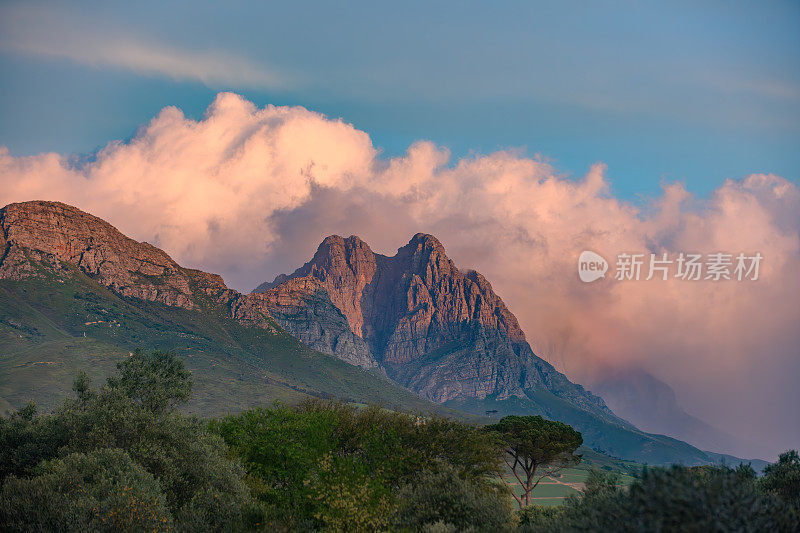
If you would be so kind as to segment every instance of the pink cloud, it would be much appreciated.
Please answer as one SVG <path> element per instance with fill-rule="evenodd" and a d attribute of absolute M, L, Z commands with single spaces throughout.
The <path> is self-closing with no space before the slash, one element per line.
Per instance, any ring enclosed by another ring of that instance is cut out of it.
<path fill-rule="evenodd" d="M 673 385 L 687 410 L 732 433 L 761 439 L 763 446 L 752 453 L 775 455 L 781 449 L 800 446 L 800 420 L 794 408 L 800 401 L 795 382 L 800 373 L 800 238 L 800 189 L 796 183 L 774 175 L 753 175 L 724 183 L 707 199 L 695 198 L 678 184 L 665 184 L 661 195 L 640 208 L 611 195 L 604 164 L 594 164 L 581 180 L 568 179 L 543 160 L 507 150 L 453 161 L 448 151 L 427 141 L 415 142 L 402 157 L 382 158 L 365 131 L 299 107 L 257 107 L 240 96 L 221 92 L 199 122 L 187 118 L 175 107 L 167 107 L 128 142 L 110 142 L 92 161 L 78 164 L 58 153 L 16 158 L 0 148 L 0 204 L 33 199 L 63 200 L 108 220 L 128 235 L 157 244 L 183 264 L 222 273 L 232 285 L 245 290 L 305 262 L 325 234 L 358 234 L 377 251 L 391 254 L 418 230 L 436 234 L 460 267 L 481 270 L 518 317 L 535 350 L 577 380 L 589 383 L 609 367 L 640 366 Z M 758 282 L 579 282 L 576 271 L 577 256 L 586 248 L 601 253 L 613 264 L 617 253 L 760 252 L 765 258 Z"/>

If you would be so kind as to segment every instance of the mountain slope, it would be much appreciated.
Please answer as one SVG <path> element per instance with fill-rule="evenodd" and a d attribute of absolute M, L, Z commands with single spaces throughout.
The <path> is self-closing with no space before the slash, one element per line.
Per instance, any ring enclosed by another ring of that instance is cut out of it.
<path fill-rule="evenodd" d="M 392 407 L 485 420 L 486 410 L 537 412 L 572 423 L 587 435 L 587 442 L 612 454 L 652 462 L 680 461 L 695 464 L 719 459 L 678 441 L 644 434 L 609 411 L 601 401 L 533 355 L 513 317 L 478 273 L 459 274 L 437 242 L 422 236 L 402 254 L 400 263 L 377 255 L 374 281 L 389 297 L 364 298 L 349 308 L 331 287 L 348 287 L 354 277 L 285 280 L 266 294 L 243 295 L 226 287 L 220 276 L 181 267 L 159 248 L 127 238 L 106 222 L 67 205 L 50 202 L 11 204 L 0 210 L 0 409 L 15 409 L 32 399 L 43 408 L 51 408 L 68 392 L 76 372 L 85 369 L 98 380 L 112 370 L 114 364 L 136 347 L 170 349 L 183 356 L 198 385 L 190 411 L 208 416 L 245 409 L 277 400 L 293 402 L 307 396 L 339 398 L 354 403 L 380 403 Z M 387 375 L 424 392 L 435 404 L 387 379 Z M 295 339 L 295 335 L 327 352 L 350 355 L 339 358 L 316 351 Z M 361 316 L 360 335 L 350 325 Z M 364 284 L 361 294 L 369 294 L 370 284 Z M 489 375 L 488 386 L 480 381 Z"/>
<path fill-rule="evenodd" d="M 290 291 L 289 284 L 318 284 L 327 291 L 331 301 L 343 314 L 352 332 L 365 341 L 374 359 L 382 365 L 394 380 L 436 402 L 475 397 L 503 399 L 524 396 L 525 390 L 540 386 L 598 416 L 623 424 L 605 405 L 602 400 L 569 381 L 548 363 L 533 354 L 515 317 L 495 293 L 486 279 L 475 271 L 460 272 L 446 255 L 443 247 L 432 235 L 418 234 L 392 258 L 375 253 L 355 235 L 347 239 L 336 236 L 326 237 L 311 261 L 289 276 L 280 276 L 271 285 L 261 285 L 255 292 L 271 297 L 279 291 Z M 348 346 L 331 352 L 345 359 Z"/>
<path fill-rule="evenodd" d="M 345 360 L 360 359 L 383 369 L 390 378 L 430 400 L 477 415 L 538 414 L 569 423 L 581 431 L 587 444 L 601 451 L 630 460 L 653 463 L 681 462 L 692 464 L 714 462 L 717 458 L 675 438 L 645 433 L 612 412 L 600 398 L 571 381 L 533 353 L 516 318 L 494 292 L 489 282 L 476 271 L 461 272 L 447 256 L 441 243 L 431 235 L 417 234 L 392 257 L 376 254 L 358 237 L 327 236 L 310 261 L 289 275 L 279 275 L 273 282 L 260 285 L 253 294 L 262 294 L 267 307 L 280 324 L 311 345 Z M 319 333 L 323 330 L 348 331 L 366 344 L 368 354 L 360 343 L 353 353 L 355 342 L 329 343 Z M 303 303 L 313 291 L 314 312 L 303 310 Z M 294 302 L 290 313 L 274 302 L 282 300 Z"/>
<path fill-rule="evenodd" d="M 668 384 L 641 370 L 632 369 L 603 376 L 592 387 L 608 404 L 617 413 L 644 430 L 671 435 L 704 449 L 712 449 L 735 453 L 738 439 L 685 412 L 678 403 L 674 390 Z"/>
<path fill-rule="evenodd" d="M 305 396 L 335 397 L 354 402 L 377 402 L 406 409 L 428 411 L 442 409 L 375 373 L 370 373 L 306 346 L 280 328 L 257 297 L 244 296 L 226 287 L 219 276 L 181 267 L 159 249 L 127 238 L 102 220 L 65 205 L 46 201 L 9 205 L 0 212 L 0 408 L 18 408 L 31 398 L 44 407 L 51 407 L 68 392 L 76 370 L 88 368 L 98 378 L 111 370 L 115 362 L 137 347 L 171 349 L 183 356 L 198 383 L 192 410 L 207 415 L 236 411 L 276 400 L 293 401 Z"/>

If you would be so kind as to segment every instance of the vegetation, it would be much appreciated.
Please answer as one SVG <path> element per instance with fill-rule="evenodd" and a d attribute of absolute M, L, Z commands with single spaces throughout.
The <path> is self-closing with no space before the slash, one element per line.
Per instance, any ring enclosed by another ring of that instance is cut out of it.
<path fill-rule="evenodd" d="M 616 472 L 597 469 L 588 474 L 584 495 L 569 497 L 565 504 L 549 508 L 531 504 L 514 513 L 509 489 L 499 481 L 504 473 L 503 458 L 520 467 L 523 491 L 564 464 L 574 464 L 581 436 L 568 426 L 536 417 L 506 417 L 493 426 L 482 427 L 435 415 L 417 415 L 371 406 L 308 399 L 293 407 L 280 404 L 218 419 L 202 420 L 179 413 L 192 391 L 192 377 L 179 358 L 167 352 L 135 352 L 117 365 L 117 371 L 96 389 L 84 373 L 74 382 L 73 395 L 49 414 L 39 414 L 33 404 L 0 418 L 0 521 L 3 531 L 522 531 L 798 531 L 800 462 L 797 452 L 787 452 L 759 478 L 751 467 L 646 468 L 626 487 Z M 616 463 L 587 451 L 588 461 L 611 470 Z"/>
<path fill-rule="evenodd" d="M 471 482 L 459 475 L 458 471 L 445 463 L 440 468 L 425 471 L 417 480 L 407 485 L 400 494 L 396 523 L 401 530 L 420 531 L 435 529 L 455 531 L 475 530 L 480 531 L 501 531 L 509 529 L 512 524 L 510 502 L 508 498 L 498 498 L 498 492 L 493 487 Z"/>
<path fill-rule="evenodd" d="M 573 454 L 582 443 L 582 435 L 569 426 L 560 422 L 547 420 L 539 416 L 506 416 L 498 423 L 487 428 L 497 433 L 504 447 L 506 464 L 523 489 L 522 497 L 512 493 L 520 508 L 530 505 L 532 492 L 542 479 L 580 461 L 580 456 Z"/>
<path fill-rule="evenodd" d="M 417 486 L 441 475 L 450 476 L 454 492 L 461 482 L 468 484 L 499 508 L 507 497 L 496 481 L 500 472 L 499 449 L 491 435 L 469 424 L 441 417 L 423 417 L 390 411 L 374 406 L 359 409 L 335 402 L 308 401 L 295 408 L 278 405 L 270 409 L 258 409 L 212 422 L 211 428 L 223 437 L 233 453 L 243 461 L 254 496 L 263 504 L 267 516 L 290 528 L 310 527 L 337 530 L 349 529 L 370 531 L 384 529 L 393 523 L 403 494 L 425 494 L 417 491 Z"/>
<path fill-rule="evenodd" d="M 764 475 L 761 481 L 761 486 L 764 491 L 779 497 L 791 505 L 800 517 L 800 457 L 795 449 L 780 455 L 777 463 L 767 466 L 764 470 Z"/>
<path fill-rule="evenodd" d="M 185 400 L 191 386 L 190 377 L 179 360 L 170 354 L 158 352 L 147 354 L 137 352 L 118 366 L 120 372 L 99 389 L 91 389 L 83 376 L 75 384 L 76 398 L 64 402 L 53 414 L 39 416 L 32 405 L 0 421 L 0 477 L 3 481 L 0 520 L 11 531 L 37 530 L 82 531 L 94 529 L 140 530 L 145 529 L 170 529 L 174 522 L 180 529 L 211 530 L 233 527 L 241 522 L 251 499 L 241 466 L 226 456 L 225 446 L 219 437 L 208 431 L 202 421 L 176 413 L 172 407 Z"/>
<path fill-rule="evenodd" d="M 641 478 L 627 488 L 620 487 L 616 474 L 595 470 L 587 482 L 585 493 L 581 498 L 572 497 L 565 505 L 557 508 L 530 507 L 521 516 L 520 530 L 534 532 L 612 531 L 627 532 L 673 531 L 798 531 L 800 518 L 787 501 L 761 490 L 754 469 L 744 465 L 735 469 L 715 466 L 654 468 L 645 470 Z"/>

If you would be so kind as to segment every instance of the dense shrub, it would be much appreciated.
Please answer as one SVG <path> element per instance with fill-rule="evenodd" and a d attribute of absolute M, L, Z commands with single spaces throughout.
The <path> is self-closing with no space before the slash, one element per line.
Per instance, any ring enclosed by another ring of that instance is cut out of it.
<path fill-rule="evenodd" d="M 163 492 L 154 477 L 119 449 L 103 449 L 85 453 L 73 453 L 63 458 L 42 463 L 37 469 L 37 475 L 28 479 L 11 476 L 6 480 L 0 493 L 0 521 L 8 531 L 164 531 L 172 528 L 172 519 Z"/>
<path fill-rule="evenodd" d="M 527 531 L 609 531 L 632 532 L 671 531 L 797 531 L 797 517 L 788 505 L 775 496 L 759 491 L 752 468 L 744 467 L 734 470 L 722 467 L 700 467 L 690 468 L 675 466 L 668 468 L 650 468 L 628 489 L 619 487 L 613 474 L 595 472 L 588 481 L 584 496 L 580 499 L 574 497 L 566 503 L 560 520 L 552 520 L 544 514 L 530 516 L 523 529 Z"/>
<path fill-rule="evenodd" d="M 464 481 L 480 486 L 491 486 L 499 471 L 498 444 L 490 435 L 469 424 L 437 417 L 420 417 L 373 407 L 357 409 L 334 402 L 308 401 L 296 409 L 278 405 L 270 409 L 258 409 L 212 422 L 211 427 L 223 437 L 232 451 L 245 465 L 252 494 L 265 505 L 272 525 L 282 524 L 288 527 L 299 527 L 303 524 L 333 530 L 373 531 L 387 527 L 397 511 L 399 491 L 407 485 L 417 482 L 421 473 L 446 462 Z"/>
<path fill-rule="evenodd" d="M 464 479 L 449 465 L 443 463 L 437 470 L 424 472 L 415 482 L 408 485 L 401 491 L 399 508 L 395 521 L 400 530 L 415 531 L 451 530 L 456 531 L 503 531 L 509 528 L 511 523 L 511 508 L 508 496 L 487 486 L 476 484 Z"/>
<path fill-rule="evenodd" d="M 520 509 L 516 512 L 519 529 L 523 531 L 535 531 L 540 532 L 559 531 L 564 524 L 566 519 L 567 506 L 561 505 L 546 506 L 534 504 Z"/>
<path fill-rule="evenodd" d="M 0 417 L 0 481 L 10 475 L 21 476 L 31 475 L 41 461 L 55 457 L 59 449 L 68 442 L 70 431 L 64 420 L 51 416 L 39 416 L 34 404 L 29 404 L 24 408 L 12 413 L 7 417 Z"/>
<path fill-rule="evenodd" d="M 763 490 L 780 498 L 793 507 L 796 513 L 800 516 L 800 456 L 797 451 L 791 450 L 780 455 L 778 462 L 767 466 L 764 471 L 764 475 L 760 483 Z"/>
<path fill-rule="evenodd" d="M 90 388 L 85 378 L 80 376 L 74 387 L 78 398 L 64 401 L 53 414 L 39 416 L 29 407 L 0 420 L 0 475 L 11 510 L 15 500 L 39 490 L 42 482 L 39 464 L 63 464 L 52 461 L 72 459 L 64 467 L 77 468 L 84 463 L 75 463 L 76 457 L 89 457 L 99 460 L 94 454 L 110 449 L 121 450 L 127 461 L 156 480 L 171 516 L 190 521 L 192 531 L 238 528 L 251 501 L 248 487 L 243 480 L 244 471 L 236 461 L 228 458 L 226 446 L 220 437 L 209 432 L 204 422 L 174 412 L 176 405 L 186 400 L 191 389 L 191 380 L 180 359 L 168 353 L 155 352 L 151 354 L 136 353 L 118 365 L 118 373 L 99 389 Z M 54 505 L 65 505 L 68 499 L 54 500 Z M 39 513 L 55 511 L 44 506 Z M 84 502 L 73 499 L 81 510 Z M 153 488 L 148 486 L 141 489 L 149 493 Z M 67 516 L 60 511 L 55 516 Z M 175 527 L 183 528 L 179 520 Z"/>

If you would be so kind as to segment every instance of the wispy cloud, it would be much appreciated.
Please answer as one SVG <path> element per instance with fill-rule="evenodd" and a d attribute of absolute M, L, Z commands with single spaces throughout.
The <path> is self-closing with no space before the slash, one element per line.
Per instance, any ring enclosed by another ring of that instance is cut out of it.
<path fill-rule="evenodd" d="M 0 6 L 0 52 L 67 59 L 77 63 L 97 67 L 119 68 L 146 75 L 161 76 L 176 80 L 199 81 L 211 87 L 283 88 L 291 84 L 289 75 L 236 54 L 222 50 L 189 50 L 148 37 L 129 33 L 70 15 L 50 8 L 16 5 Z"/>

